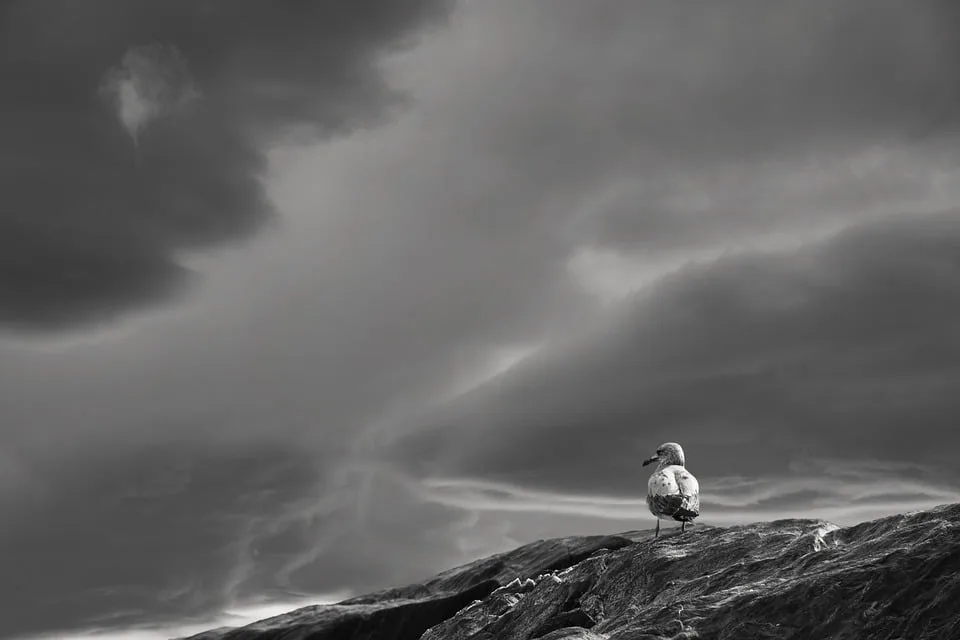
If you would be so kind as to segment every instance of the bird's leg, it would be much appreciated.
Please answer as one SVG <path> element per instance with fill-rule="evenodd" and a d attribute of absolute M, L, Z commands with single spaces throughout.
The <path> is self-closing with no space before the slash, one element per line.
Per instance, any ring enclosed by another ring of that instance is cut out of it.
<path fill-rule="evenodd" d="M 685 526 L 686 522 L 682 520 L 681 529 L 682 534 L 685 530 Z"/>
<path fill-rule="evenodd" d="M 656 539 L 659 535 L 660 529 L 660 524 L 659 517 L 656 521 L 656 528 L 655 537 Z"/>

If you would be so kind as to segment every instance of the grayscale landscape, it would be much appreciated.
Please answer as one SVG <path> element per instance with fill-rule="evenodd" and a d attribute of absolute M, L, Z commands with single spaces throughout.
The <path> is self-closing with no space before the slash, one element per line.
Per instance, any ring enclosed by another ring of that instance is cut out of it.
<path fill-rule="evenodd" d="M 643 638 L 960 638 L 940 594 L 954 594 L 960 470 L 960 2 L 941 0 L 0 0 L 0 574 L 0 640 L 170 640 L 232 627 L 226 638 L 421 638 L 636 640 Z M 294 635 L 246 626 L 277 617 Z"/>

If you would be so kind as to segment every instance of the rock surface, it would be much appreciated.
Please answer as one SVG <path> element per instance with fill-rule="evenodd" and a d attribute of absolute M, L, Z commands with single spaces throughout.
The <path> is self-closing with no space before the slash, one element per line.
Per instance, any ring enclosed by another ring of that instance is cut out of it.
<path fill-rule="evenodd" d="M 654 539 L 646 531 L 606 537 L 567 538 L 537 542 L 444 573 L 424 583 L 393 589 L 327 606 L 308 607 L 237 629 L 209 632 L 193 638 L 208 640 L 675 640 L 694 637 L 727 640 L 790 638 L 801 639 L 960 640 L 960 504 L 869 522 L 843 529 L 819 520 L 783 520 L 722 529 L 702 526 Z"/>

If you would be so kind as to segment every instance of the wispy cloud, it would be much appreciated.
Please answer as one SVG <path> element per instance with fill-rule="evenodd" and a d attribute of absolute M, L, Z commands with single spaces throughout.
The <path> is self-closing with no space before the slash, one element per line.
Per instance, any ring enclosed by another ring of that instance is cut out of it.
<path fill-rule="evenodd" d="M 821 518 L 844 526 L 884 515 L 925 508 L 960 500 L 960 489 L 947 480 L 938 480 L 935 470 L 911 467 L 911 471 L 923 471 L 923 479 L 905 478 L 897 473 L 905 467 L 880 462 L 868 463 L 837 460 L 815 460 L 790 475 L 748 477 L 701 478 L 702 521 L 714 525 L 730 525 L 777 518 Z M 460 508 L 472 512 L 493 512 L 503 514 L 533 514 L 540 513 L 615 521 L 636 526 L 650 519 L 645 502 L 645 488 L 640 487 L 635 498 L 597 494 L 579 494 L 532 490 L 507 483 L 461 478 L 429 478 L 423 481 L 419 494 L 423 500 Z"/>
<path fill-rule="evenodd" d="M 133 47 L 123 55 L 120 65 L 107 72 L 101 86 L 101 93 L 113 103 L 119 120 L 137 147 L 140 132 L 153 120 L 175 112 L 200 96 L 200 90 L 190 74 L 186 61 L 175 46 L 154 44 L 149 46 Z"/>
<path fill-rule="evenodd" d="M 437 393 L 438 402 L 448 401 L 471 391 L 509 371 L 540 350 L 541 344 L 528 345 L 493 348 L 481 358 L 475 369 L 464 375 L 453 385 L 446 398 L 441 394 Z"/>

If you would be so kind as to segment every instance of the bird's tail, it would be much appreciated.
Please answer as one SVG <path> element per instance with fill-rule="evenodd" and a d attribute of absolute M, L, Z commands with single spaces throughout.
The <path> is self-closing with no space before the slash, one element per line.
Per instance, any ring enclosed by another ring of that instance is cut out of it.
<path fill-rule="evenodd" d="M 678 521 L 684 521 L 692 525 L 694 519 L 699 516 L 698 512 L 686 509 L 681 508 L 676 511 L 672 517 Z"/>

